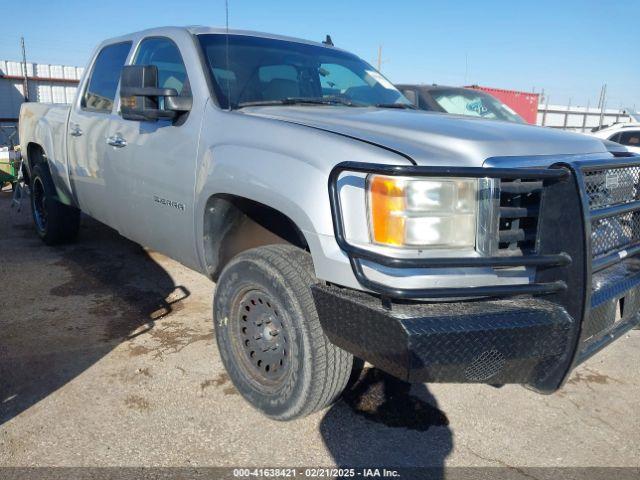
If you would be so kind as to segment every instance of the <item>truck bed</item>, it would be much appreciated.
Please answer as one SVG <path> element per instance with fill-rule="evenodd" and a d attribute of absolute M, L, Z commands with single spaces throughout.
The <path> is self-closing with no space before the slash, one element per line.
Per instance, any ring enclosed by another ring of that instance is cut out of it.
<path fill-rule="evenodd" d="M 49 104 L 26 102 L 21 105 L 19 120 L 19 136 L 22 150 L 28 159 L 29 147 L 31 143 L 39 145 L 47 152 L 49 166 L 57 187 L 65 184 L 69 189 L 69 182 L 67 172 L 67 160 L 66 156 L 67 148 L 67 123 L 71 107 L 67 105 Z"/>

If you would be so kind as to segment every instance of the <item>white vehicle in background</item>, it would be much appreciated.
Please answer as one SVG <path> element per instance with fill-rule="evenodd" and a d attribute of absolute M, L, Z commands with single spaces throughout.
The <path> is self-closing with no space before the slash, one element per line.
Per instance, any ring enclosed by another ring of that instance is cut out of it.
<path fill-rule="evenodd" d="M 592 135 L 603 139 L 615 142 L 624 146 L 631 152 L 640 154 L 640 123 L 621 123 L 592 132 Z"/>

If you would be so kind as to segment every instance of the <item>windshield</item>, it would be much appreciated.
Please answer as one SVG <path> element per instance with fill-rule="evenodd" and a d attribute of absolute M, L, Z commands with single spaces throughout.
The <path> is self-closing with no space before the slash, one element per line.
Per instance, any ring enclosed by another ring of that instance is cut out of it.
<path fill-rule="evenodd" d="M 401 108 L 412 108 L 410 102 L 386 79 L 371 66 L 354 55 L 330 48 L 294 42 L 241 35 L 204 34 L 198 36 L 222 108 L 240 108 L 244 106 L 272 104 L 332 104 L 354 106 L 379 106 Z"/>
<path fill-rule="evenodd" d="M 444 89 L 431 91 L 430 93 L 434 99 L 447 113 L 501 120 L 513 122 L 524 123 L 524 120 L 511 109 L 490 95 L 480 91 L 465 89 Z"/>

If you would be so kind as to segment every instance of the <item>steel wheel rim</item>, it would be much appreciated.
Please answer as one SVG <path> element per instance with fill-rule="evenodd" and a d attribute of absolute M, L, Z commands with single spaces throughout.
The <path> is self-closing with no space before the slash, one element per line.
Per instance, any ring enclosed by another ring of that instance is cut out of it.
<path fill-rule="evenodd" d="M 34 179 L 32 191 L 34 218 L 37 226 L 40 231 L 45 231 L 47 224 L 47 214 L 45 202 L 45 194 L 44 187 L 40 178 L 37 177 Z"/>
<path fill-rule="evenodd" d="M 235 302 L 236 306 L 232 328 L 233 345 L 235 354 L 239 360 L 238 365 L 254 386 L 261 390 L 271 390 L 279 385 L 287 375 L 290 368 L 289 333 L 284 311 L 272 297 L 261 289 L 249 289 L 239 294 L 239 301 Z"/>

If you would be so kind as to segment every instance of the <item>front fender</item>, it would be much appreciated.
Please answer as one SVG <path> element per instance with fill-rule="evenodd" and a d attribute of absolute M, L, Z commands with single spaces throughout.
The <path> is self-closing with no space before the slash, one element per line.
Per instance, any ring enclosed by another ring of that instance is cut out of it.
<path fill-rule="evenodd" d="M 195 210 L 196 246 L 203 272 L 207 271 L 204 250 L 204 217 L 208 200 L 214 195 L 229 194 L 245 198 L 273 208 L 292 220 L 304 236 L 312 255 L 316 275 L 319 279 L 354 288 L 361 288 L 354 275 L 347 257 L 335 241 L 328 191 L 328 175 L 336 164 L 349 159 L 382 163 L 406 164 L 406 159 L 369 143 L 309 127 L 252 115 L 238 111 L 224 111 L 209 106 L 200 136 L 199 160 L 196 173 Z M 365 215 L 363 210 L 355 213 L 361 218 Z"/>
<path fill-rule="evenodd" d="M 216 195 L 227 194 L 245 198 L 273 208 L 291 219 L 303 234 L 313 255 L 320 250 L 318 235 L 333 235 L 331 215 L 327 194 L 327 174 L 317 167 L 282 154 L 245 146 L 229 145 L 208 148 L 203 154 L 197 175 L 195 220 L 198 255 L 204 266 L 204 220 L 208 199 Z"/>

